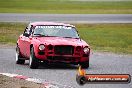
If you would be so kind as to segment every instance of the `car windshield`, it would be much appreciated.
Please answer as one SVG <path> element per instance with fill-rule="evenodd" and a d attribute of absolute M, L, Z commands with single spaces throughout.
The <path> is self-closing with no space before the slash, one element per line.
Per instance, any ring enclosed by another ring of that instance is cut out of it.
<path fill-rule="evenodd" d="M 79 38 L 79 36 L 75 28 L 76 27 L 66 26 L 36 26 L 34 30 L 33 36 L 40 36 L 44 37 L 42 36 L 51 37 L 59 37 L 72 38 Z"/>

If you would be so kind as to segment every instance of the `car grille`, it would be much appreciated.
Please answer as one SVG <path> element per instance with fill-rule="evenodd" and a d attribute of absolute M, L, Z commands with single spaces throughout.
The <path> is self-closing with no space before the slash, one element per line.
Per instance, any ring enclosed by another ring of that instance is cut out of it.
<path fill-rule="evenodd" d="M 58 62 L 60 61 L 65 62 L 66 61 L 75 62 L 79 62 L 80 58 L 78 57 L 69 57 L 61 56 L 57 56 L 51 57 L 53 56 L 48 56 L 47 59 L 53 61 L 57 61 L 55 62 L 59 61 Z"/>
<path fill-rule="evenodd" d="M 73 55 L 74 51 L 74 47 L 72 46 L 61 46 L 63 45 L 59 46 L 60 45 L 56 46 L 55 45 L 54 50 L 55 54 L 60 55 Z"/>

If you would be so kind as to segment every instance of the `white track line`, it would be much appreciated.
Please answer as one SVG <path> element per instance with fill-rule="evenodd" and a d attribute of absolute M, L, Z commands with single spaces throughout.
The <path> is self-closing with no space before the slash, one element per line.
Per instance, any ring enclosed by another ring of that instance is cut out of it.
<path fill-rule="evenodd" d="M 45 87 L 43 88 L 73 88 L 73 87 L 65 85 L 59 84 L 60 83 L 55 83 L 47 82 L 41 79 L 31 78 L 30 78 L 26 76 L 16 74 L 6 73 L 0 73 L 1 75 L 5 75 L 6 76 L 15 78 L 20 79 L 21 79 L 32 82 L 41 84 Z"/>

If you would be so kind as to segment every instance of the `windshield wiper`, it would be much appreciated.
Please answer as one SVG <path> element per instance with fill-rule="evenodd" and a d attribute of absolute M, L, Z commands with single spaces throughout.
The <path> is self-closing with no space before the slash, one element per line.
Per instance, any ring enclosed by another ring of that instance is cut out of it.
<path fill-rule="evenodd" d="M 50 36 L 46 35 L 45 37 L 59 37 L 57 36 Z"/>
<path fill-rule="evenodd" d="M 78 39 L 80 38 L 68 37 L 62 37 L 65 38 L 71 38 Z"/>
<path fill-rule="evenodd" d="M 44 37 L 46 35 L 38 34 L 34 34 L 35 36 L 39 36 Z"/>

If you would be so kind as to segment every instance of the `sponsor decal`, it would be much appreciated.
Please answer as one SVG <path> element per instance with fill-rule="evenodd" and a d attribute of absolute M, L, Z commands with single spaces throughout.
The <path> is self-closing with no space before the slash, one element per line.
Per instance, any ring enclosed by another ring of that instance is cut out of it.
<path fill-rule="evenodd" d="M 34 28 L 41 28 L 52 29 L 56 28 L 59 29 L 63 29 L 61 28 L 66 29 L 72 29 L 72 27 L 68 26 L 37 26 Z"/>
<path fill-rule="evenodd" d="M 117 84 L 115 83 L 120 84 L 125 84 L 130 83 L 131 79 L 131 76 L 128 74 L 86 74 L 85 70 L 80 68 L 82 67 L 80 66 L 79 65 L 78 74 L 76 76 L 76 80 L 79 85 L 83 85 L 87 83 L 88 84 L 93 83 L 97 83 L 98 84 L 103 83 L 108 84 L 106 83 L 113 84 Z"/>

